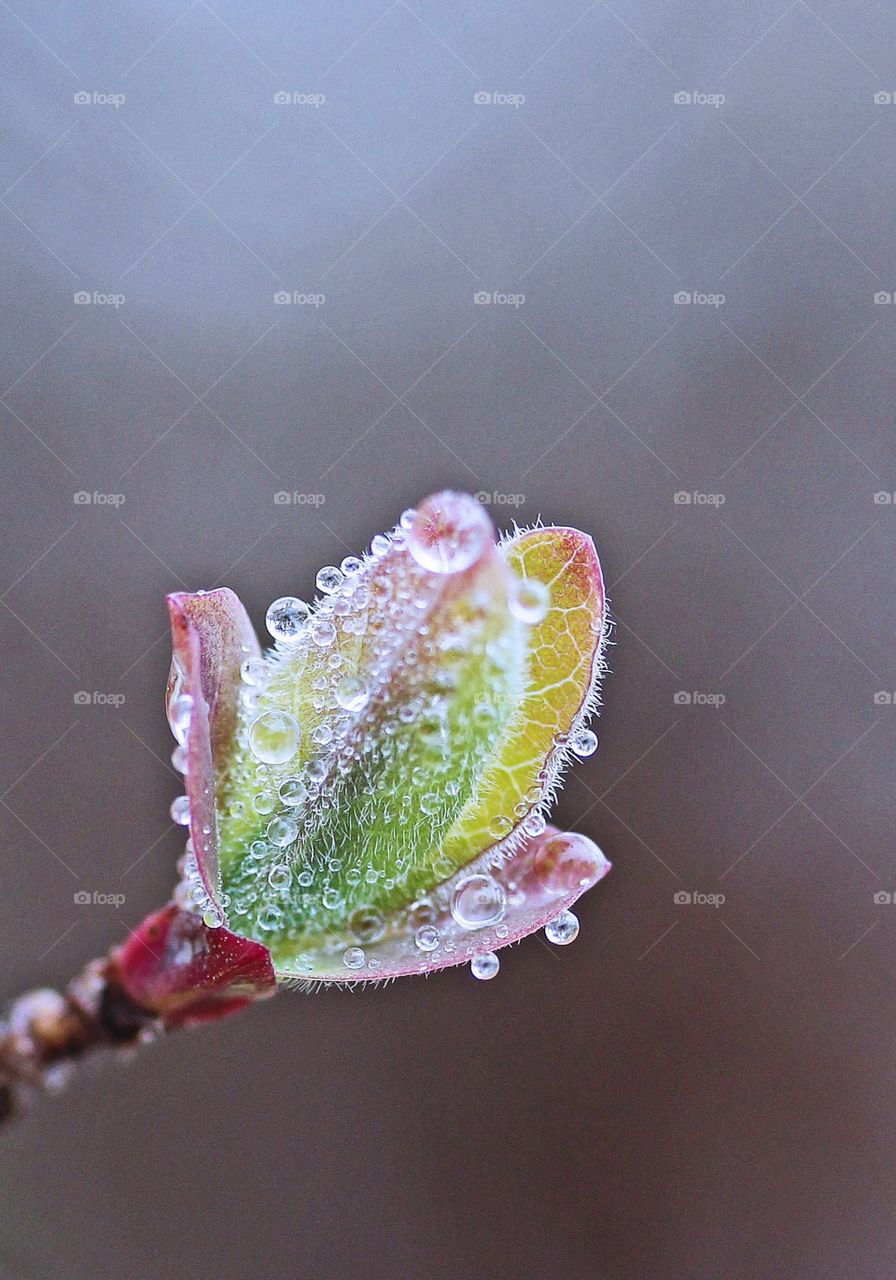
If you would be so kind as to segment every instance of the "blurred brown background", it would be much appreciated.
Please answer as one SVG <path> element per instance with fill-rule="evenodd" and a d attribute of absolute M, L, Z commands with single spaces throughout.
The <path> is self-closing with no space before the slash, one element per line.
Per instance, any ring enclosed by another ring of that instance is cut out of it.
<path fill-rule="evenodd" d="M 558 813 L 602 844 L 616 869 L 581 905 L 582 936 L 562 952 L 533 939 L 506 955 L 498 981 L 478 985 L 462 970 L 360 994 L 295 995 L 80 1079 L 63 1101 L 43 1103 L 1 1144 L 0 1275 L 23 1278 L 294 1276 L 518 1280 L 887 1278 L 896 1271 L 894 1145 L 893 621 L 893 210 L 896 42 L 889 5 L 815 0 L 465 3 L 11 2 L 0 9 L 7 137 L 0 172 L 4 296 L 2 618 L 4 639 L 0 931 L 3 994 L 66 978 L 167 897 L 181 840 L 166 813 L 177 788 L 161 701 L 169 654 L 164 594 L 228 583 L 260 621 L 273 596 L 312 592 L 315 568 L 358 549 L 424 493 L 449 485 L 484 494 L 499 524 L 544 517 L 595 533 L 618 625 L 597 756 L 573 770 Z"/>

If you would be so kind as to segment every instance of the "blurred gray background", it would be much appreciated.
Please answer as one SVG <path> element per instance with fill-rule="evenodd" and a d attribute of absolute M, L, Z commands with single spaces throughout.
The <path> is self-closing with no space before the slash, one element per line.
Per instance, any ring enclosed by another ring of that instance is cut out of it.
<path fill-rule="evenodd" d="M 888 3 L 609 0 L 329 3 L 0 1 L 5 141 L 0 169 L 3 294 L 2 760 L 0 938 L 3 998 L 35 982 L 61 983 L 167 898 L 181 841 L 166 812 L 178 789 L 161 702 L 169 655 L 164 593 L 227 583 L 260 621 L 273 596 L 311 593 L 316 568 L 358 549 L 424 493 L 449 485 L 481 493 L 499 524 L 536 519 L 579 525 L 596 535 L 618 625 L 597 756 L 573 770 L 559 816 L 601 843 L 616 869 L 581 905 L 581 939 L 562 952 L 533 940 L 506 955 L 498 981 L 477 985 L 463 969 L 358 995 L 292 996 L 81 1078 L 63 1101 L 42 1104 L 1 1144 L 0 1275 L 26 1279 L 320 1277 L 608 1280 L 892 1276 L 896 1267 L 893 756 L 893 426 L 896 29 Z M 77 892 L 124 898 L 77 905 Z"/>

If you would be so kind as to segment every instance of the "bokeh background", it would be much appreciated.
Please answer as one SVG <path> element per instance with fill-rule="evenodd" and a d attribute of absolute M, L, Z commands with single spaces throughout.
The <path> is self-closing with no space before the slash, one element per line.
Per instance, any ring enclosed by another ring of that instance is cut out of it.
<path fill-rule="evenodd" d="M 164 593 L 225 583 L 241 594 L 259 625 L 272 597 L 312 593 L 315 569 L 358 549 L 424 493 L 449 485 L 480 493 L 500 525 L 543 518 L 592 530 L 601 550 L 617 625 L 597 755 L 574 770 L 559 806 L 560 820 L 593 836 L 615 863 L 612 876 L 581 903 L 581 938 L 563 951 L 534 939 L 506 955 L 497 981 L 477 984 L 462 970 L 359 994 L 294 995 L 80 1078 L 63 1101 L 43 1103 L 0 1146 L 0 1276 L 31 1278 L 292 1276 L 518 1280 L 888 1278 L 896 1268 L 893 772 L 894 270 L 896 31 L 886 2 L 606 0 L 322 3 L 0 0 L 6 138 L 0 171 L 3 295 L 2 757 L 0 779 L 2 995 L 66 979 L 167 897 L 182 839 L 166 811 L 178 789 L 161 702 L 169 656 Z"/>

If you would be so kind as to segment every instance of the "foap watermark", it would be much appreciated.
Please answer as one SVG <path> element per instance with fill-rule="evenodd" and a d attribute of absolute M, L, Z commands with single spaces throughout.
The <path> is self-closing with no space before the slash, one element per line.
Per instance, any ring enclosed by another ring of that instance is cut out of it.
<path fill-rule="evenodd" d="M 276 491 L 273 497 L 274 504 L 278 506 L 322 507 L 326 500 L 324 493 L 315 493 L 292 491 Z"/>
<path fill-rule="evenodd" d="M 725 103 L 727 97 L 722 93 L 707 93 L 696 90 L 681 90 L 674 93 L 672 102 L 676 105 L 687 105 L 710 106 L 717 109 Z"/>
<path fill-rule="evenodd" d="M 323 93 L 311 93 L 299 91 L 278 91 L 273 96 L 273 102 L 277 105 L 291 105 L 308 106 L 319 108 L 325 104 L 326 98 Z"/>
<path fill-rule="evenodd" d="M 873 698 L 873 704 L 876 706 L 891 706 L 896 705 L 896 693 L 884 690 L 879 690 L 874 693 Z"/>
<path fill-rule="evenodd" d="M 125 695 L 121 693 L 79 690 L 75 692 L 73 700 L 75 705 L 82 706 L 92 705 L 101 706 L 110 706 L 116 709 L 120 708 L 125 702 Z"/>
<path fill-rule="evenodd" d="M 479 503 L 486 506 L 501 506 L 518 507 L 523 505 L 526 500 L 526 495 L 517 493 L 510 493 L 495 491 L 478 491 L 474 496 Z"/>
<path fill-rule="evenodd" d="M 325 304 L 326 299 L 324 293 L 309 293 L 297 291 L 280 290 L 274 293 L 273 300 L 276 305 L 289 305 L 319 307 Z"/>
<path fill-rule="evenodd" d="M 473 301 L 475 305 L 484 305 L 507 306 L 515 308 L 525 304 L 525 295 L 521 293 L 506 293 L 499 291 L 478 291 L 474 294 Z"/>
<path fill-rule="evenodd" d="M 125 95 L 121 93 L 109 93 L 97 91 L 76 91 L 73 96 L 74 105 L 87 105 L 110 106 L 119 109 L 125 102 Z"/>
<path fill-rule="evenodd" d="M 698 491 L 675 491 L 673 499 L 674 506 L 695 506 L 720 507 L 726 502 L 726 495 L 722 493 L 713 493 Z"/>
<path fill-rule="evenodd" d="M 888 290 L 879 290 L 874 292 L 873 297 L 873 301 L 875 305 L 892 305 L 896 300 L 896 293 Z"/>
<path fill-rule="evenodd" d="M 674 905 L 687 905 L 710 906 L 717 908 L 726 903 L 726 896 L 722 893 L 707 893 L 696 891 L 679 890 L 674 893 L 673 898 Z"/>
<path fill-rule="evenodd" d="M 108 906 L 119 908 L 123 906 L 126 900 L 125 895 L 120 893 L 107 893 L 96 891 L 79 890 L 75 892 L 73 896 L 74 904 L 80 906 Z"/>
<path fill-rule="evenodd" d="M 896 100 L 896 94 L 892 91 L 876 91 L 873 96 L 873 101 L 875 105 L 893 105 Z"/>
<path fill-rule="evenodd" d="M 896 493 L 885 491 L 877 491 L 874 495 L 873 500 L 875 505 L 884 506 L 896 505 Z"/>
<path fill-rule="evenodd" d="M 117 508 L 125 504 L 125 495 L 120 493 L 108 493 L 81 491 L 76 491 L 73 496 L 74 505 L 83 506 L 91 505 L 96 506 L 105 506 Z"/>
<path fill-rule="evenodd" d="M 705 293 L 697 291 L 686 291 L 682 290 L 674 293 L 672 302 L 676 305 L 688 305 L 718 307 L 725 304 L 727 296 L 722 293 Z"/>
<path fill-rule="evenodd" d="M 99 291 L 90 291 L 82 290 L 73 293 L 73 301 L 75 305 L 110 306 L 117 309 L 125 303 L 125 295 L 120 293 L 106 293 Z"/>
<path fill-rule="evenodd" d="M 518 108 L 524 104 L 526 100 L 525 95 L 520 93 L 510 93 L 495 91 L 478 91 L 473 94 L 473 104 L 478 105 L 490 105 L 507 106 Z"/>
<path fill-rule="evenodd" d="M 679 706 L 710 706 L 717 709 L 725 704 L 726 698 L 724 694 L 716 692 L 694 691 L 688 691 L 678 690 L 673 695 L 673 704 Z"/>

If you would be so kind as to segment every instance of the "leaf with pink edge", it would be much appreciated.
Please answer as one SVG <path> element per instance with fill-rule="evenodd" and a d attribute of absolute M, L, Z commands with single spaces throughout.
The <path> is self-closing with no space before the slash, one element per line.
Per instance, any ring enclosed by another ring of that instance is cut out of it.
<path fill-rule="evenodd" d="M 254 629 L 238 597 L 226 587 L 208 592 L 171 594 L 167 600 L 172 627 L 173 655 L 166 702 L 171 730 L 186 749 L 186 793 L 189 804 L 190 837 L 198 875 L 214 907 L 220 911 L 220 873 L 218 851 L 218 813 L 226 800 L 239 714 L 240 667 L 249 659 L 259 659 L 260 651 Z"/>

